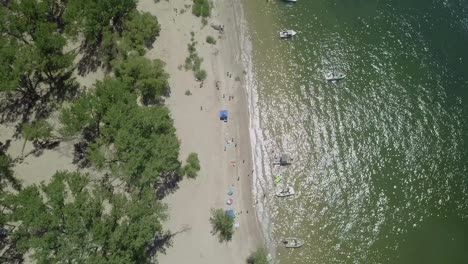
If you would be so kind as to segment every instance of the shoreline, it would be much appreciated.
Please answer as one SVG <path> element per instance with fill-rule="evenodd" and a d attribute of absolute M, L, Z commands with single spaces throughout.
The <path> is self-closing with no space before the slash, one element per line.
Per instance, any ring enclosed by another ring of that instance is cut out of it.
<path fill-rule="evenodd" d="M 182 179 L 178 189 L 163 200 L 169 205 L 169 218 L 164 226 L 177 234 L 173 240 L 173 247 L 167 249 L 166 254 L 158 254 L 158 263 L 245 263 L 246 258 L 259 247 L 265 247 L 265 239 L 255 206 L 254 187 L 256 178 L 251 171 L 254 167 L 253 150 L 251 143 L 250 93 L 246 78 L 251 75 L 245 68 L 243 41 L 248 40 L 243 23 L 242 3 L 238 0 L 231 2 L 215 2 L 211 18 L 208 19 L 208 25 L 202 27 L 201 18 L 195 17 L 187 6 L 191 1 L 178 0 L 155 3 L 151 0 L 142 0 L 137 9 L 155 14 L 161 26 L 161 33 L 154 44 L 154 48 L 148 51 L 146 57 L 153 59 L 158 58 L 166 62 L 166 70 L 170 75 L 171 96 L 166 100 L 166 104 L 170 109 L 181 145 L 180 157 L 186 157 L 191 151 L 199 154 L 201 169 L 196 180 Z M 212 235 L 209 220 L 211 208 L 235 209 L 237 215 L 235 221 L 240 225 L 235 231 L 232 240 L 226 243 L 219 243 L 217 237 Z M 209 74 L 201 87 L 200 82 L 196 82 L 192 71 L 186 71 L 180 67 L 188 55 L 187 46 L 192 30 L 195 34 L 196 47 L 198 54 L 203 58 L 202 67 Z M 225 123 L 219 120 L 217 112 L 222 109 L 229 110 L 229 121 Z M 225 25 L 225 33 L 221 35 L 210 27 L 212 23 Z M 208 35 L 213 36 L 217 39 L 217 45 L 210 45 L 204 41 Z M 231 206 L 225 205 L 228 198 L 233 198 L 235 203 Z M 227 191 L 232 188 L 235 193 L 228 197 Z M 193 95 L 185 95 L 186 90 L 190 90 Z M 220 89 L 215 88 L 218 81 Z"/>

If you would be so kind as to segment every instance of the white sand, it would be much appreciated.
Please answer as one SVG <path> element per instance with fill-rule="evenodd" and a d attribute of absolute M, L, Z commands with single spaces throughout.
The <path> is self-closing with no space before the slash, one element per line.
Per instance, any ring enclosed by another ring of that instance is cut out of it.
<path fill-rule="evenodd" d="M 191 15 L 191 7 L 180 15 L 180 10 L 193 3 L 189 0 L 179 0 L 161 1 L 155 4 L 153 0 L 140 0 L 138 9 L 156 15 L 162 28 L 160 35 L 147 55 L 150 59 L 159 58 L 167 62 L 166 69 L 170 74 L 171 96 L 166 102 L 171 111 L 181 143 L 181 159 L 184 160 L 190 152 L 198 152 L 202 168 L 196 180 L 184 179 L 180 185 L 180 189 L 165 199 L 170 209 L 170 218 L 165 226 L 173 232 L 183 231 L 175 236 L 173 247 L 168 249 L 165 255 L 159 255 L 158 259 L 160 264 L 209 263 L 244 263 L 247 256 L 259 246 L 263 246 L 263 239 L 253 206 L 251 186 L 252 182 L 252 170 L 250 144 L 248 127 L 249 121 L 246 92 L 241 82 L 235 81 L 235 77 L 243 77 L 240 56 L 240 47 L 238 25 L 238 2 L 224 1 L 216 1 L 212 17 L 206 27 L 202 28 L 201 19 Z M 235 209 L 239 214 L 235 219 L 240 225 L 235 232 L 232 241 L 219 244 L 217 236 L 212 235 L 209 220 L 211 208 Z M 187 45 L 190 41 L 190 31 L 195 32 L 196 48 L 199 55 L 204 59 L 202 66 L 209 74 L 202 87 L 195 80 L 191 71 L 179 70 L 179 65 L 183 65 L 188 54 Z M 213 23 L 225 24 L 225 34 L 218 40 L 219 33 L 209 26 Z M 220 109 L 227 109 L 229 113 L 229 123 L 219 121 L 218 113 Z M 233 206 L 226 205 L 230 185 L 234 185 Z M 209 34 L 217 39 L 217 45 L 206 44 L 206 38 Z M 225 143 L 233 138 L 234 142 L 224 151 Z M 220 81 L 220 91 L 215 88 L 216 81 Z M 191 90 L 192 96 L 185 95 L 185 90 Z M 232 78 L 227 77 L 225 72 L 231 72 Z M 229 96 L 234 96 L 234 100 L 228 100 Z M 233 167 L 231 161 L 236 161 Z"/>

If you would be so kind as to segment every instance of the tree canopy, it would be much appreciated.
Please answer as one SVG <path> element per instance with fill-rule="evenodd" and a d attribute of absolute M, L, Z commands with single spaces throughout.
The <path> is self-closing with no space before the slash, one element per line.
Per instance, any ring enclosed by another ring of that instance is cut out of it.
<path fill-rule="evenodd" d="M 62 132 L 68 135 L 76 135 L 85 129 L 92 129 L 96 137 L 88 150 L 90 161 L 98 167 L 106 166 L 113 171 L 116 176 L 124 180 L 130 187 L 156 186 L 161 176 L 173 176 L 180 173 L 179 144 L 168 109 L 162 106 L 146 107 L 139 107 L 136 101 L 136 96 L 132 91 L 134 82 L 138 82 L 138 76 L 144 76 L 137 70 L 133 71 L 132 66 L 119 68 L 122 72 L 118 74 L 124 81 L 118 78 L 108 78 L 101 82 L 97 82 L 95 93 L 86 95 L 61 113 L 61 119 L 64 125 Z"/>
<path fill-rule="evenodd" d="M 30 0 L 22 1 L 14 0 L 5 2 L 0 9 L 0 60 L 1 68 L 0 81 L 6 85 L 0 86 L 0 92 L 6 92 L 10 95 L 7 100 L 13 101 L 11 105 L 17 105 L 19 100 L 24 108 L 20 111 L 26 116 L 36 109 L 47 113 L 50 100 L 60 101 L 71 96 L 76 91 L 77 85 L 71 75 L 74 68 L 73 64 L 74 52 L 64 52 L 64 48 L 67 42 L 65 38 L 60 34 L 54 10 L 54 1 L 44 1 Z"/>
<path fill-rule="evenodd" d="M 143 102 L 146 104 L 153 102 L 157 102 L 161 100 L 161 96 L 167 95 L 169 91 L 168 76 L 164 69 L 164 62 L 158 59 L 151 61 L 146 58 L 139 56 L 132 56 L 115 66 L 115 76 L 126 83 L 131 89 L 135 89 L 142 97 Z"/>
<path fill-rule="evenodd" d="M 39 263 L 51 262 L 56 263 L 66 263 L 72 261 L 80 263 L 149 263 L 151 248 L 155 246 L 153 241 L 164 234 L 161 223 L 166 217 L 166 208 L 155 199 L 152 190 L 146 189 L 137 196 L 111 193 L 91 184 L 88 176 L 77 173 L 63 172 L 57 172 L 53 177 L 50 183 L 30 186 L 22 190 L 16 195 L 10 195 L 7 199 L 12 208 L 11 221 L 22 221 L 13 236 L 19 250 L 23 253 L 33 248 L 33 258 Z"/>

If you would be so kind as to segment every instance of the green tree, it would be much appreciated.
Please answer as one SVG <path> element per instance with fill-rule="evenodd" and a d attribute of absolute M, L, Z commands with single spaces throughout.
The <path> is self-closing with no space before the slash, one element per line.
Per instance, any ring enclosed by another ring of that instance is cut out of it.
<path fill-rule="evenodd" d="M 148 104 L 148 103 L 161 101 L 161 97 L 165 95 L 169 92 L 169 86 L 168 81 L 169 75 L 165 72 L 164 67 L 165 63 L 160 60 L 155 60 L 151 61 L 144 57 L 140 56 L 132 56 L 118 64 L 115 68 L 115 75 L 124 82 L 132 89 L 136 89 L 142 97 L 143 103 Z"/>
<path fill-rule="evenodd" d="M 212 209 L 211 211 L 210 224 L 211 222 L 213 228 L 212 233 L 215 234 L 219 233 L 219 240 L 220 242 L 227 241 L 231 240 L 234 232 L 234 226 L 233 228 L 234 220 L 234 219 L 229 216 L 223 209 Z"/>
<path fill-rule="evenodd" d="M 59 101 L 69 98 L 76 92 L 77 84 L 72 77 L 74 52 L 63 53 L 66 42 L 65 38 L 60 34 L 57 22 L 57 15 L 53 8 L 55 4 L 52 0 L 46 1 L 27 0 L 23 1 L 14 0 L 5 2 L 0 11 L 0 71 L 0 82 L 5 85 L 0 85 L 0 91 L 8 93 L 7 100 L 12 101 L 11 106 L 21 105 L 26 108 L 21 110 L 23 115 L 29 115 L 36 107 L 43 112 L 49 110 L 43 106 L 54 106 L 48 103 L 52 100 Z"/>
<path fill-rule="evenodd" d="M 0 193 L 2 193 L 4 188 L 8 185 L 11 185 L 15 190 L 19 190 L 21 189 L 21 185 L 19 181 L 14 177 L 14 173 L 12 167 L 12 161 L 9 155 L 5 154 L 7 153 L 0 152 Z M 1 227 L 1 222 L 0 225 Z"/>
<path fill-rule="evenodd" d="M 136 9 L 136 0 L 102 0 L 98 1 L 90 0 L 68 0 L 68 7 L 64 15 L 64 19 L 67 24 L 66 32 L 75 37 L 81 32 L 84 36 L 86 43 L 99 44 L 102 40 L 105 33 L 110 32 L 122 33 L 124 22 L 131 12 Z"/>
<path fill-rule="evenodd" d="M 269 263 L 266 249 L 262 248 L 260 248 L 253 252 L 247 259 L 247 263 L 250 264 L 267 264 Z"/>
<path fill-rule="evenodd" d="M 108 78 L 101 82 L 97 82 L 95 94 L 84 97 L 62 112 L 61 117 L 63 124 L 62 132 L 68 135 L 76 135 L 82 130 L 87 129 L 93 131 L 95 137 L 92 141 L 88 154 L 92 163 L 99 168 L 106 166 L 114 172 L 114 176 L 121 178 L 131 187 L 139 189 L 145 186 L 156 186 L 165 180 L 159 177 L 171 177 L 180 174 L 179 148 L 180 144 L 175 132 L 172 119 L 167 108 L 162 106 L 146 107 L 139 107 L 136 102 L 136 96 L 132 92 L 131 83 L 134 81 L 138 82 L 138 73 L 132 76 L 118 75 L 126 80 Z M 131 67 L 121 71 L 126 72 Z"/>
<path fill-rule="evenodd" d="M 135 11 L 130 14 L 129 19 L 124 22 L 124 31 L 122 35 L 122 44 L 124 51 L 130 51 L 134 50 L 138 52 L 139 55 L 144 55 L 146 47 L 151 47 L 152 43 L 155 41 L 157 36 L 159 36 L 160 26 L 156 17 L 147 12 L 140 13 L 140 12 Z"/>
<path fill-rule="evenodd" d="M 12 208 L 12 214 L 11 219 L 21 223 L 12 235 L 17 244 L 19 250 L 24 253 L 29 250 L 33 250 L 33 259 L 39 263 L 67 263 L 71 261 L 81 263 L 150 263 L 150 256 L 147 252 L 149 248 L 153 247 L 153 241 L 164 234 L 161 223 L 166 217 L 166 207 L 155 200 L 152 191 L 148 188 L 136 195 L 112 194 L 96 186 L 91 185 L 89 177 L 78 173 L 58 172 L 53 177 L 50 183 L 30 186 L 22 190 L 17 195 L 11 194 L 7 199 Z"/>
<path fill-rule="evenodd" d="M 184 167 L 184 171 L 187 176 L 191 178 L 196 178 L 197 176 L 197 174 L 200 169 L 200 165 L 198 157 L 199 156 L 195 153 L 190 153 L 187 158 L 186 163 L 187 163 Z"/>
<path fill-rule="evenodd" d="M 24 154 L 24 149 L 27 142 L 28 141 L 33 141 L 33 142 L 38 144 L 42 144 L 48 141 L 52 136 L 52 129 L 51 125 L 44 120 L 40 119 L 42 120 L 37 120 L 33 122 L 23 124 L 23 133 L 24 141 L 22 149 L 22 157 Z"/>

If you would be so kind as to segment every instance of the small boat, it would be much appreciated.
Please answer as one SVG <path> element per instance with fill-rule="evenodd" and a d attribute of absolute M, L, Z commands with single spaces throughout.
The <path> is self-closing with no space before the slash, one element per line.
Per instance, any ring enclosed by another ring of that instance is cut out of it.
<path fill-rule="evenodd" d="M 290 38 L 296 35 L 297 33 L 296 31 L 292 30 L 284 30 L 279 32 L 280 38 Z"/>
<path fill-rule="evenodd" d="M 329 72 L 331 73 L 325 74 L 325 79 L 326 81 L 335 82 L 343 79 L 347 76 L 343 74 L 338 74 L 338 75 L 333 72 Z"/>
<path fill-rule="evenodd" d="M 288 187 L 280 189 L 279 188 L 276 192 L 276 196 L 280 197 L 284 197 L 291 196 L 295 195 L 295 191 L 294 191 L 293 187 L 288 186 Z"/>
<path fill-rule="evenodd" d="M 298 1 L 296 0 L 285 0 L 286 2 L 295 3 Z"/>
<path fill-rule="evenodd" d="M 304 245 L 304 242 L 296 238 L 287 238 L 282 241 L 286 248 L 298 248 Z"/>

